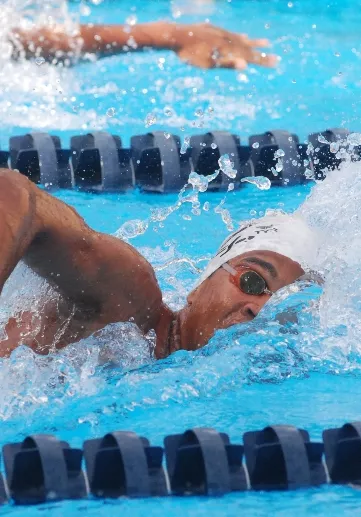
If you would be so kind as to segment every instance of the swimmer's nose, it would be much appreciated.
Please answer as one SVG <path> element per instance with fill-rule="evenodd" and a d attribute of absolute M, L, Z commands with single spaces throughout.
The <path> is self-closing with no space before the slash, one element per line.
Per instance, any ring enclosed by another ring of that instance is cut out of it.
<path fill-rule="evenodd" d="M 257 301 L 251 301 L 246 303 L 243 308 L 243 312 L 246 317 L 250 319 L 254 319 L 258 314 L 269 298 L 268 296 L 261 296 Z"/>

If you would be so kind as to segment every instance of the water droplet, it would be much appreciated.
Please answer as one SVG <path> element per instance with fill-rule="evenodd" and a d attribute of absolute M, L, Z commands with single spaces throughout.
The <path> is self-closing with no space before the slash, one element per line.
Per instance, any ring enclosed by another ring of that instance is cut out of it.
<path fill-rule="evenodd" d="M 126 240 L 134 238 L 145 233 L 148 228 L 148 222 L 137 219 L 131 220 L 124 223 L 121 227 L 116 233 L 116 237 Z"/>
<path fill-rule="evenodd" d="M 221 171 L 227 176 L 231 178 L 235 178 L 237 174 L 237 170 L 233 169 L 234 164 L 230 159 L 228 154 L 224 154 L 219 158 L 218 163 Z"/>
<path fill-rule="evenodd" d="M 260 145 L 259 142 L 255 142 L 252 144 L 252 148 L 257 149 L 258 149 Z"/>
<path fill-rule="evenodd" d="M 204 192 L 207 190 L 208 186 L 209 180 L 207 176 L 200 175 L 193 171 L 189 174 L 188 183 L 192 185 L 194 189 L 198 190 L 200 192 Z"/>
<path fill-rule="evenodd" d="M 42 57 L 40 56 L 35 59 L 35 63 L 39 66 L 41 66 L 44 62 L 45 64 L 45 59 Z"/>
<path fill-rule="evenodd" d="M 282 160 L 278 160 L 277 164 L 276 162 L 275 168 L 278 173 L 282 171 L 283 169 L 283 162 Z"/>
<path fill-rule="evenodd" d="M 274 153 L 274 157 L 276 158 L 283 157 L 285 156 L 285 152 L 281 149 L 279 149 Z"/>
<path fill-rule="evenodd" d="M 318 134 L 318 141 L 321 143 L 328 144 L 329 146 L 329 143 L 324 136 L 320 134 L 319 136 Z"/>
<path fill-rule="evenodd" d="M 351 133 L 347 138 L 347 143 L 352 146 L 356 146 L 361 145 L 361 134 L 359 133 Z"/>
<path fill-rule="evenodd" d="M 247 182 L 253 185 L 255 185 L 258 189 L 262 190 L 266 190 L 270 189 L 271 185 L 271 181 L 267 178 L 263 176 L 255 176 L 257 177 L 250 176 L 252 177 L 245 177 L 241 179 L 241 182 Z"/>
<path fill-rule="evenodd" d="M 116 111 L 114 107 L 112 107 L 108 109 L 106 113 L 108 117 L 112 117 L 114 116 Z"/>
<path fill-rule="evenodd" d="M 83 16 L 89 16 L 91 14 L 91 10 L 89 6 L 85 4 L 82 3 L 80 6 L 80 14 Z"/>
<path fill-rule="evenodd" d="M 133 26 L 137 23 L 137 16 L 134 14 L 132 14 L 128 16 L 125 21 L 126 25 Z"/>
<path fill-rule="evenodd" d="M 159 70 L 164 70 L 165 58 L 161 57 L 162 58 L 159 58 L 157 63 L 159 68 L 161 69 Z"/>
<path fill-rule="evenodd" d="M 339 149 L 339 144 L 340 146 L 339 142 L 332 142 L 330 145 L 330 152 L 335 154 L 336 153 L 337 153 Z"/>
<path fill-rule="evenodd" d="M 165 106 L 163 110 L 164 114 L 168 117 L 170 117 L 174 115 L 174 111 L 172 107 L 168 106 Z"/>
<path fill-rule="evenodd" d="M 137 45 L 136 41 L 132 35 L 128 38 L 127 43 L 127 44 L 130 48 L 137 49 L 138 45 Z"/>
<path fill-rule="evenodd" d="M 145 119 L 145 127 L 147 127 L 147 128 L 155 124 L 156 124 L 157 120 L 156 115 L 153 113 L 148 113 Z"/>
<path fill-rule="evenodd" d="M 190 138 L 189 136 L 185 136 L 184 139 L 184 141 L 182 145 L 180 150 L 180 154 L 185 154 L 190 145 Z"/>
<path fill-rule="evenodd" d="M 247 75 L 243 73 L 239 73 L 237 76 L 237 80 L 240 82 L 247 83 L 249 82 L 248 76 Z"/>

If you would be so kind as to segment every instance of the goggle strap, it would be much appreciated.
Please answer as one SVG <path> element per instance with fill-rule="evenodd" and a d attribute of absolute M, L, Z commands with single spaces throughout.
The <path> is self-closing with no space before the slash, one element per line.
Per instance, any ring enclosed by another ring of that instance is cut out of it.
<path fill-rule="evenodd" d="M 227 271 L 229 273 L 234 276 L 237 275 L 238 272 L 233 267 L 226 263 L 223 263 L 221 267 Z"/>

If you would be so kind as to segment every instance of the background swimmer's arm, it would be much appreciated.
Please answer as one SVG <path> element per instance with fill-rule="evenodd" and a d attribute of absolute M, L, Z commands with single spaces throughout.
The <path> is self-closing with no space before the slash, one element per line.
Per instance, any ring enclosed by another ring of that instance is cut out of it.
<path fill-rule="evenodd" d="M 61 293 L 65 301 L 75 305 L 76 309 L 75 318 L 86 325 L 89 321 L 96 322 L 99 327 L 119 321 L 128 321 L 133 317 L 136 324 L 146 333 L 152 328 L 156 328 L 163 307 L 161 293 L 151 265 L 132 247 L 119 239 L 93 231 L 75 211 L 69 206 L 38 188 L 18 172 L 0 169 L 0 293 L 5 282 L 20 259 L 24 260 L 34 271 L 47 280 Z"/>
<path fill-rule="evenodd" d="M 199 67 L 204 68 L 221 67 L 243 69 L 250 63 L 270 67 L 275 66 L 277 59 L 275 55 L 268 55 L 257 50 L 257 47 L 263 48 L 269 45 L 268 41 L 264 39 L 250 40 L 247 35 L 233 33 L 205 23 L 185 25 L 165 22 L 155 22 L 146 24 L 140 24 L 130 27 L 119 25 L 81 25 L 77 35 L 67 35 L 62 28 L 54 29 L 40 28 L 32 31 L 14 30 L 11 37 L 14 45 L 15 53 L 20 54 L 22 48 L 26 57 L 41 56 L 47 60 L 73 58 L 80 54 L 94 53 L 100 55 L 110 55 L 128 51 L 141 50 L 147 47 L 174 50 L 182 60 Z"/>

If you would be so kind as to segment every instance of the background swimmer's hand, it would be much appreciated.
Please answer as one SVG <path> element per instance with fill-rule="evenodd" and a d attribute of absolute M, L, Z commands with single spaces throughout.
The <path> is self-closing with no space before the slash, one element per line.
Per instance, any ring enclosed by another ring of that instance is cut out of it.
<path fill-rule="evenodd" d="M 247 35 L 243 34 L 232 33 L 220 28 L 206 23 L 201 24 L 187 25 L 175 25 L 174 30 L 175 51 L 181 59 L 191 64 L 201 68 L 210 68 L 219 67 L 239 69 L 245 69 L 249 63 L 267 67 L 274 67 L 277 63 L 277 56 L 257 50 L 257 48 L 265 48 L 269 46 L 268 40 L 264 39 L 259 39 L 251 40 Z"/>

